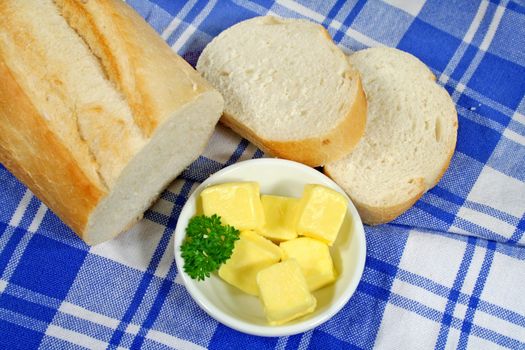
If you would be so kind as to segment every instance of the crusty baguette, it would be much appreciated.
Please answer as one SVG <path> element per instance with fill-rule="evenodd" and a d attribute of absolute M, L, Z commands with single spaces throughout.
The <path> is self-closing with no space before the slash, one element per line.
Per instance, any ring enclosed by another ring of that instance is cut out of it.
<path fill-rule="evenodd" d="M 364 131 L 366 119 L 366 100 L 357 71 L 352 68 L 342 51 L 335 45 L 326 30 L 321 26 L 305 20 L 283 19 L 268 16 L 254 18 L 237 24 L 223 32 L 206 46 L 197 63 L 197 68 L 225 97 L 225 112 L 221 121 L 264 151 L 276 156 L 301 162 L 311 166 L 318 166 L 343 157 L 356 145 Z"/>
<path fill-rule="evenodd" d="M 222 97 L 188 64 L 171 50 L 145 21 L 121 0 L 69 1 L 65 0 L 5 0 L 0 3 L 0 77 L 0 161 L 25 184 L 69 226 L 89 244 L 96 244 L 111 238 L 132 225 L 176 175 L 201 153 L 221 114 L 223 106 Z"/>
<path fill-rule="evenodd" d="M 436 84 L 434 75 L 423 63 L 410 54 L 392 48 L 373 48 L 356 52 L 349 57 L 350 62 L 359 70 L 368 101 L 368 123 L 363 137 L 352 153 L 338 161 L 327 164 L 324 169 L 326 174 L 335 180 L 350 196 L 357 208 L 364 222 L 368 224 L 379 224 L 391 221 L 411 207 L 425 192 L 437 184 L 447 168 L 455 148 L 457 133 L 457 114 L 453 102 L 445 89 Z"/>

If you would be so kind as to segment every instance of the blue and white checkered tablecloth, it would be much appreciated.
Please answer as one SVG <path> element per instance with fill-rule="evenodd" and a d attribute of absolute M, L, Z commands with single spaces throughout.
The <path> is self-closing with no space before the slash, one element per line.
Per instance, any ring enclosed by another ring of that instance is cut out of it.
<path fill-rule="evenodd" d="M 241 20 L 268 13 L 288 17 L 304 17 L 325 25 L 339 46 L 348 52 L 371 46 L 386 45 L 406 50 L 424 61 L 450 93 L 457 106 L 459 125 L 457 150 L 442 181 L 406 213 L 391 224 L 366 228 L 368 247 L 366 265 L 362 281 L 348 304 L 332 319 L 312 331 L 290 337 L 268 338 L 249 336 L 223 326 L 205 314 L 192 300 L 179 279 L 173 256 L 173 233 L 179 212 L 192 190 L 212 173 L 239 160 L 264 156 L 258 149 L 219 125 L 206 151 L 168 189 L 141 222 L 119 238 L 90 249 L 4 168 L 0 166 L 0 349 L 75 349 L 80 348 L 209 349 L 449 349 L 453 348 L 486 349 L 500 348 L 525 349 L 525 3 L 491 0 L 441 1 L 437 0 L 337 1 L 305 0 L 298 3 L 287 0 L 189 0 L 128 0 L 177 52 L 194 65 L 203 47 L 221 31 Z"/>

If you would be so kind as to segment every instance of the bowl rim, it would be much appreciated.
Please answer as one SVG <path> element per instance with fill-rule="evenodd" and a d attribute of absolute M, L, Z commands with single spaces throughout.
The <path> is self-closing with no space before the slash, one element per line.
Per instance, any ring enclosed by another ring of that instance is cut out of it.
<path fill-rule="evenodd" d="M 364 272 L 366 256 L 366 236 L 360 216 L 352 201 L 339 185 L 323 173 L 313 168 L 297 162 L 278 158 L 257 158 L 238 162 L 223 168 L 210 176 L 193 190 L 180 212 L 174 234 L 174 252 L 177 269 L 188 292 L 192 298 L 210 317 L 223 324 L 238 331 L 248 334 L 269 337 L 287 336 L 301 333 L 314 328 L 327 321 L 342 309 L 355 292 Z M 351 212 L 356 230 L 355 234 L 360 235 L 360 245 L 357 250 L 358 254 L 354 276 L 349 284 L 344 290 L 341 296 L 330 305 L 327 310 L 316 316 L 294 324 L 277 326 L 252 324 L 238 319 L 222 311 L 212 303 L 205 303 L 206 298 L 195 285 L 198 282 L 190 278 L 183 270 L 183 260 L 179 249 L 185 236 L 185 227 L 179 225 L 181 218 L 185 217 L 184 213 L 190 209 L 188 203 L 196 200 L 199 193 L 208 186 L 218 182 L 217 180 L 225 174 L 242 167 L 249 166 L 253 164 L 278 166 L 284 165 L 315 173 L 319 176 L 323 177 L 348 199 L 348 208 Z"/>

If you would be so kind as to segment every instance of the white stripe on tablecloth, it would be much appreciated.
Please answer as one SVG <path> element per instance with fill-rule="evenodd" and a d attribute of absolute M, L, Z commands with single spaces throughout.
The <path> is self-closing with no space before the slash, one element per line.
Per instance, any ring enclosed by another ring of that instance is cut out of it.
<path fill-rule="evenodd" d="M 468 47 L 465 43 L 471 43 L 480 25 L 482 20 L 486 13 L 488 6 L 488 1 L 483 0 L 480 4 L 476 13 L 463 39 L 463 43 L 458 48 L 449 62 L 439 77 L 439 81 L 443 84 L 446 84 L 450 78 L 449 75 L 451 75 L 454 71 L 464 55 Z M 462 93 L 465 87 L 464 84 L 458 83 L 455 91 Z M 462 86 L 462 90 L 460 90 L 460 85 Z"/>
<path fill-rule="evenodd" d="M 184 18 L 189 12 L 197 2 L 196 0 L 192 1 L 188 1 L 179 12 L 173 19 L 163 32 L 162 31 L 161 37 L 166 41 L 176 29 L 181 22 L 181 18 Z"/>
<path fill-rule="evenodd" d="M 174 283 L 181 285 L 184 285 L 184 283 L 182 279 L 180 272 L 179 274 L 177 274 L 175 278 Z"/>
<path fill-rule="evenodd" d="M 275 350 L 285 350 L 286 348 L 287 342 L 289 338 L 290 337 L 279 337 L 274 349 Z"/>
<path fill-rule="evenodd" d="M 0 293 L 1 293 L 6 289 L 8 282 L 4 281 L 6 280 L 0 279 Z"/>
<path fill-rule="evenodd" d="M 480 46 L 480 50 L 487 51 L 498 27 L 502 17 L 505 10 L 505 7 L 501 6 L 498 6 L 495 13 L 492 21 L 489 26 L 488 30 Z"/>
<path fill-rule="evenodd" d="M 135 324 L 128 324 L 128 325 L 125 330 L 125 332 L 133 335 L 139 334 L 138 333 L 140 329 L 140 326 L 139 326 Z"/>
<path fill-rule="evenodd" d="M 508 128 L 506 128 L 503 133 L 503 135 L 509 139 L 514 141 L 522 145 L 523 146 L 525 146 L 525 137 L 513 131 Z"/>
<path fill-rule="evenodd" d="M 109 345 L 108 343 L 94 338 L 87 335 L 70 330 L 54 325 L 50 325 L 46 330 L 45 335 L 49 336 L 67 341 L 67 342 L 91 349 L 105 349 Z"/>
<path fill-rule="evenodd" d="M 181 21 L 178 17 L 174 17 L 172 21 L 169 24 L 164 30 L 161 35 L 162 38 L 165 42 L 173 32 L 179 25 L 181 22 Z"/>
<path fill-rule="evenodd" d="M 40 205 L 28 229 L 28 231 L 33 233 L 37 231 L 47 211 L 47 206 L 42 203 L 40 203 Z"/>
<path fill-rule="evenodd" d="M 5 280 L 9 280 L 17 267 L 22 256 L 27 246 L 33 235 L 29 234 L 24 234 L 21 239 L 17 245 L 4 271 L 2 276 Z M 27 231 L 34 234 L 38 229 L 48 208 L 42 203 L 40 203 L 36 213 Z"/>
<path fill-rule="evenodd" d="M 174 51 L 178 52 L 182 47 L 182 46 L 188 42 L 188 40 L 202 22 L 208 15 L 211 10 L 217 2 L 217 0 L 209 1 L 205 7 L 197 17 L 190 23 L 186 29 L 171 47 Z"/>
<path fill-rule="evenodd" d="M 410 1 L 402 0 L 385 0 L 386 3 L 393 6 L 398 8 L 414 17 L 417 17 L 421 10 L 425 2 L 424 0 L 414 0 Z"/>
<path fill-rule="evenodd" d="M 475 34 L 478 29 L 482 19 L 484 16 L 488 7 L 489 2 L 485 0 L 481 2 L 476 14 L 473 19 L 470 26 L 467 31 L 463 39 L 463 41 L 467 43 L 471 43 Z"/>
<path fill-rule="evenodd" d="M 477 225 L 484 227 L 492 231 L 505 237 L 510 238 L 515 230 L 515 226 L 504 221 L 492 215 L 481 212 L 480 211 L 463 206 L 458 210 L 457 216 Z"/>
<path fill-rule="evenodd" d="M 311 339 L 313 332 L 313 330 L 311 330 L 306 332 L 302 335 L 298 348 L 298 350 L 305 350 L 307 349 Z"/>
<path fill-rule="evenodd" d="M 9 226 L 17 227 L 21 221 L 24 213 L 33 195 L 30 191 L 31 190 L 26 189 L 26 190 L 16 209 L 9 222 Z"/>
<path fill-rule="evenodd" d="M 205 348 L 191 342 L 178 338 L 162 332 L 153 330 L 149 330 L 145 338 L 172 347 L 179 349 L 192 350 L 201 350 Z"/>
<path fill-rule="evenodd" d="M 525 125 L 525 115 L 522 114 L 518 112 L 515 112 L 512 118 L 514 120 L 524 125 Z"/>
<path fill-rule="evenodd" d="M 384 44 L 375 40 L 368 36 L 367 36 L 362 33 L 355 30 L 349 27 L 345 33 L 354 39 L 369 47 L 378 47 L 385 46 Z"/>
<path fill-rule="evenodd" d="M 480 48 L 472 60 L 458 83 L 466 85 L 473 75 L 477 68 L 481 62 L 486 51 L 493 39 L 496 30 L 499 24 L 505 9 L 506 8 L 502 6 L 498 6 L 495 12 L 488 29 L 481 43 Z M 457 102 L 463 92 L 456 89 L 451 96 L 453 101 Z M 482 100 L 487 100 L 484 96 Z"/>
<path fill-rule="evenodd" d="M 65 301 L 60 305 L 59 310 L 60 312 L 74 316 L 78 318 L 90 321 L 113 329 L 117 328 L 120 322 L 119 320 L 88 310 L 84 308 Z"/>
<path fill-rule="evenodd" d="M 287 0 L 278 0 L 277 3 L 306 17 L 308 17 L 318 22 L 323 22 L 326 18 L 320 14 L 293 1 Z M 367 46 L 372 47 L 385 46 L 381 43 L 364 34 L 357 31 L 351 28 L 348 28 L 345 33 L 349 36 Z M 336 20 L 332 20 L 329 26 L 337 30 L 342 26 L 342 23 Z"/>
<path fill-rule="evenodd" d="M 293 11 L 302 15 L 310 18 L 313 19 L 318 22 L 322 22 L 325 20 L 325 16 L 322 15 L 318 13 L 313 10 L 293 1 L 287 0 L 278 0 L 277 3 Z"/>
<path fill-rule="evenodd" d="M 60 306 L 58 310 L 64 314 L 68 314 L 80 319 L 87 320 L 112 329 L 116 329 L 120 323 L 120 320 L 89 310 L 77 305 L 64 301 Z M 140 326 L 132 323 L 129 323 L 126 328 L 124 332 L 133 335 L 137 335 L 140 329 Z"/>

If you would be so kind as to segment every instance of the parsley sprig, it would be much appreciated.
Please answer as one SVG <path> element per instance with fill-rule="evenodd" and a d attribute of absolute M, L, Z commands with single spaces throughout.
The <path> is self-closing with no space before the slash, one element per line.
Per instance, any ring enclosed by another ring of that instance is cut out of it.
<path fill-rule="evenodd" d="M 221 218 L 215 214 L 210 217 L 204 215 L 192 217 L 186 229 L 186 238 L 184 242 L 181 246 L 181 255 L 184 260 L 184 270 L 192 279 L 203 280 L 219 268 L 221 264 L 227 261 L 230 257 L 233 251 L 235 241 L 239 239 L 240 231 L 231 226 L 221 224 Z"/>

